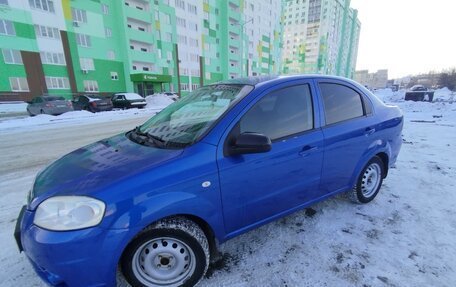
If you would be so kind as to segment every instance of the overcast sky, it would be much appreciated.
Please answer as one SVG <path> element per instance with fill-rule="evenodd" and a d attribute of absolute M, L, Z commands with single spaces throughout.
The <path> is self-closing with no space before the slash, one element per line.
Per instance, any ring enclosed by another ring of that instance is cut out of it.
<path fill-rule="evenodd" d="M 389 69 L 389 78 L 394 78 L 432 70 L 439 71 L 443 69 L 456 66 L 456 0 L 352 0 L 351 6 L 359 11 L 359 18 L 362 23 L 357 65 L 357 69 L 368 69 L 372 71 L 379 69 Z"/>

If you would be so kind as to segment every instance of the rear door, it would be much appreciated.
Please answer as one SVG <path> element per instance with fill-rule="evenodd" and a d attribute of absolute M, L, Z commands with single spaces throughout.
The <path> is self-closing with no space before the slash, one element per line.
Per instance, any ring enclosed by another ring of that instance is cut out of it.
<path fill-rule="evenodd" d="M 318 82 L 322 110 L 324 125 L 322 129 L 325 143 L 325 147 L 321 185 L 322 192 L 329 193 L 350 189 L 350 181 L 357 165 L 362 156 L 367 150 L 376 131 L 373 122 L 371 105 L 368 99 L 359 91 L 355 87 L 340 81 L 335 81 L 323 80 Z"/>
<path fill-rule="evenodd" d="M 219 146 L 218 161 L 225 226 L 227 233 L 232 233 L 260 222 L 274 217 L 310 201 L 319 196 L 318 189 L 320 181 L 323 153 L 323 138 L 321 130 L 315 125 L 314 114 L 314 102 L 312 83 L 308 81 L 299 81 L 291 86 L 282 86 L 259 97 L 237 119 L 234 126 L 224 140 L 225 146 L 238 135 L 245 132 L 255 132 L 264 134 L 272 139 L 272 150 L 264 153 L 237 155 L 232 156 L 224 154 Z"/>

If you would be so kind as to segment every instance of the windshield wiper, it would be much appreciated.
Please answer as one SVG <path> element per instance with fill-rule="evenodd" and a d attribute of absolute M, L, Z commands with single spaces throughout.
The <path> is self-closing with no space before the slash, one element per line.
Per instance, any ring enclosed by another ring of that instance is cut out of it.
<path fill-rule="evenodd" d="M 163 148 L 171 147 L 172 148 L 183 148 L 189 145 L 189 143 L 183 143 L 164 140 L 162 137 L 145 132 L 141 131 L 139 126 L 138 126 L 130 132 L 132 133 L 130 134 L 135 135 L 134 140 L 139 143 L 142 144 L 151 143 L 158 147 Z"/>
<path fill-rule="evenodd" d="M 135 135 L 133 139 L 137 142 L 141 144 L 151 143 L 159 147 L 163 147 L 165 146 L 165 142 L 162 138 L 140 130 L 140 126 L 137 126 L 136 128 L 131 131 L 131 135 Z"/>

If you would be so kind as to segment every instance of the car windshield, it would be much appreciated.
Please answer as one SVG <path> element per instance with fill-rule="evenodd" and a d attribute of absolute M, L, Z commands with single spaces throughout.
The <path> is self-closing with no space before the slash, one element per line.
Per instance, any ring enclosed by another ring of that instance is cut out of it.
<path fill-rule="evenodd" d="M 44 97 L 42 98 L 46 101 L 55 101 L 66 100 L 62 97 L 58 96 L 46 96 L 48 97 Z"/>
<path fill-rule="evenodd" d="M 105 99 L 104 97 L 97 95 L 86 95 L 87 98 L 91 101 L 96 101 L 100 100 Z"/>
<path fill-rule="evenodd" d="M 234 85 L 216 84 L 197 89 L 178 101 L 173 103 L 149 120 L 138 129 L 135 130 L 136 132 L 159 140 L 163 146 L 185 146 L 194 142 L 210 128 L 214 122 L 218 120 L 226 110 L 227 110 L 236 102 L 253 90 L 253 86 L 245 85 Z"/>
<path fill-rule="evenodd" d="M 131 100 L 144 100 L 144 98 L 137 94 L 132 93 L 128 93 L 126 94 L 122 94 L 124 95 L 126 99 Z"/>

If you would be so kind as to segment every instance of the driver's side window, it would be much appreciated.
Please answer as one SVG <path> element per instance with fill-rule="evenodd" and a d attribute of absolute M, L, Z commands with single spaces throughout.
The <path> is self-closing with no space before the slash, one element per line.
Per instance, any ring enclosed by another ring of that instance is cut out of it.
<path fill-rule="evenodd" d="M 239 123 L 240 133 L 251 132 L 260 133 L 266 135 L 272 140 L 276 140 L 313 129 L 314 125 L 313 118 L 313 108 L 310 87 L 306 84 L 289 87 L 274 91 L 266 95 L 255 104 L 242 118 Z"/>

